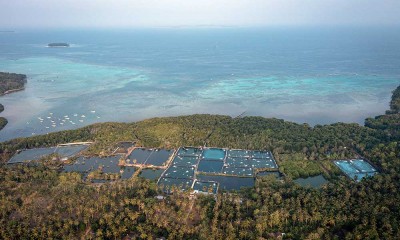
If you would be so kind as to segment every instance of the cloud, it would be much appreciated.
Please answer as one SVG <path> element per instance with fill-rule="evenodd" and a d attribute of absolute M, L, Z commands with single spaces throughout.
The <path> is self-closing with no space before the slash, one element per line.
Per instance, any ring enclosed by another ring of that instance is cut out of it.
<path fill-rule="evenodd" d="M 396 0 L 113 0 L 65 0 L 61 1 L 47 0 L 0 0 L 0 27 L 7 27 L 123 27 L 148 27 L 189 25 L 187 26 L 204 25 L 262 26 L 275 25 L 396 25 L 400 24 L 400 1 Z"/>

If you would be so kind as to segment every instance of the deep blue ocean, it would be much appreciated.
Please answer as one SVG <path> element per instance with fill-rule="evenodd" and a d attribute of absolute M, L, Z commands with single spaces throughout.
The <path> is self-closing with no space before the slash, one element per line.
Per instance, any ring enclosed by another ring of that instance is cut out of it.
<path fill-rule="evenodd" d="M 135 121 L 153 117 L 184 115 L 198 113 L 221 114 L 235 116 L 241 114 L 280 118 L 301 123 L 306 122 L 311 125 L 338 122 L 354 122 L 363 124 L 365 118 L 383 113 L 388 108 L 391 92 L 400 82 L 400 28 L 325 28 L 263 28 L 171 29 L 99 30 L 19 30 L 12 33 L 0 32 L 0 71 L 23 73 L 29 77 L 26 90 L 0 97 L 0 101 L 6 108 L 0 115 L 8 119 L 9 123 L 0 133 L 0 141 L 22 136 L 27 136 L 80 127 L 96 122 L 113 121 Z M 72 45 L 68 48 L 46 48 L 49 42 L 66 42 Z"/>

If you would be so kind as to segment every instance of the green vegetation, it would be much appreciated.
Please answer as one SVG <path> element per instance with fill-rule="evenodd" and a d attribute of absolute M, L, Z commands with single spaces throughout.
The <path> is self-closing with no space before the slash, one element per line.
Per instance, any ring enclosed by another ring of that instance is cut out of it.
<path fill-rule="evenodd" d="M 6 126 L 8 122 L 6 118 L 2 117 L 0 117 L 0 130 L 1 130 Z"/>
<path fill-rule="evenodd" d="M 315 176 L 323 173 L 319 163 L 314 160 L 308 160 L 304 153 L 296 153 L 294 154 L 281 154 L 279 164 L 279 170 L 284 173 L 289 177 L 293 179 L 300 178 L 306 178 L 311 176 Z"/>
<path fill-rule="evenodd" d="M 0 117 L 0 130 L 1 130 L 6 126 L 8 122 L 7 119 L 3 118 L 5 117 Z M 0 113 L 4 111 L 4 107 L 1 103 L 0 106 Z"/>
<path fill-rule="evenodd" d="M 105 173 L 101 170 L 103 169 L 98 169 L 98 170 L 91 172 L 88 174 L 87 178 L 90 180 L 94 179 L 99 180 L 116 180 L 120 178 L 120 174 L 116 173 Z"/>
<path fill-rule="evenodd" d="M 310 176 L 322 173 L 330 175 L 331 183 L 319 189 L 303 188 L 290 181 L 274 181 L 272 177 L 257 178 L 256 187 L 235 193 L 223 194 L 219 193 L 216 197 L 199 195 L 192 199 L 187 192 L 176 191 L 162 200 L 157 200 L 155 196 L 162 194 L 153 181 L 137 178 L 98 185 L 92 185 L 82 181 L 81 175 L 76 173 L 61 173 L 45 163 L 34 168 L 22 165 L 11 167 L 0 166 L 0 239 L 120 239 L 128 235 L 134 239 L 153 239 L 157 237 L 165 237 L 169 239 L 270 239 L 282 232 L 287 239 L 400 239 L 400 152 L 399 113 L 392 113 L 366 120 L 366 126 L 341 123 L 312 126 L 259 117 L 247 117 L 234 119 L 227 116 L 201 115 L 151 119 L 135 123 L 108 123 L 96 124 L 79 129 L 26 138 L 15 139 L 0 144 L 1 162 L 5 162 L 17 149 L 47 146 L 76 141 L 95 141 L 89 149 L 89 154 L 108 154 L 118 141 L 136 141 L 145 147 L 177 147 L 183 145 L 199 146 L 205 143 L 209 146 L 250 149 L 271 149 L 283 172 L 289 177 Z M 357 157 L 357 154 L 366 157 L 380 169 L 381 173 L 374 177 L 355 182 L 343 177 L 337 177 L 341 173 L 330 160 Z M 102 177 L 100 170 L 97 177 Z"/>
<path fill-rule="evenodd" d="M 324 174 L 326 178 L 329 177 L 335 177 L 341 175 L 342 175 L 342 173 L 340 169 L 331 161 L 330 160 L 326 160 L 324 161 L 320 161 L 321 166 L 325 171 L 325 173 L 329 173 L 329 176 L 326 175 L 328 174 Z"/>
<path fill-rule="evenodd" d="M 0 95 L 7 93 L 7 91 L 11 91 L 21 89 L 23 88 L 27 81 L 26 78 L 27 78 L 26 75 L 13 73 L 0 72 Z"/>
<path fill-rule="evenodd" d="M 396 89 L 393 93 L 392 98 L 390 104 L 390 110 L 386 111 L 386 115 L 384 115 L 378 116 L 374 118 L 370 118 L 366 119 L 365 124 L 367 127 L 375 129 L 384 130 L 385 134 L 392 138 L 396 139 L 400 138 L 400 86 L 396 88 Z"/>
<path fill-rule="evenodd" d="M 400 86 L 398 86 L 393 92 L 392 98 L 390 104 L 390 109 L 389 113 L 399 113 L 400 111 Z"/>

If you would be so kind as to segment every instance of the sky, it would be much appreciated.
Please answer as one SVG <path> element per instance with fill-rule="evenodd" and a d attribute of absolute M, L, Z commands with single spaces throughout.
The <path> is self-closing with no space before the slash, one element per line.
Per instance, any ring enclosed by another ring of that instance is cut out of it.
<path fill-rule="evenodd" d="M 320 26 L 331 25 L 361 25 L 366 26 L 375 25 L 400 25 L 400 0 L 61 0 L 0 0 L 0 28 L 6 29 L 19 28 L 72 28 L 76 27 L 101 28 L 161 27 L 192 26 L 237 26 L 241 27 L 252 26 L 303 26 L 316 25 Z"/>

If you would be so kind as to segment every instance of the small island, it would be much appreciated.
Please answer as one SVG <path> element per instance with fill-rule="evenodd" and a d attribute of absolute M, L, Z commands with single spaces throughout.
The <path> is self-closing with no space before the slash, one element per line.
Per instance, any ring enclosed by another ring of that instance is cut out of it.
<path fill-rule="evenodd" d="M 67 43 L 50 43 L 49 42 L 48 47 L 68 47 L 71 46 Z"/>

